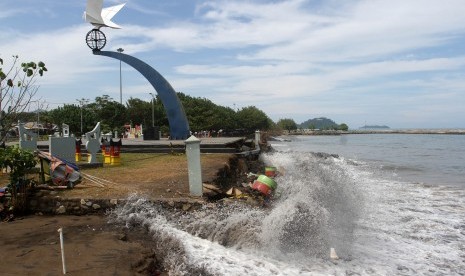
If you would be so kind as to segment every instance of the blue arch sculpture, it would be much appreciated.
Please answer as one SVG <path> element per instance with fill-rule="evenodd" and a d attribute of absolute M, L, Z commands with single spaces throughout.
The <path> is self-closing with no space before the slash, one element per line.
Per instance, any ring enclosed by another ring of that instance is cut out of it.
<path fill-rule="evenodd" d="M 170 133 L 171 139 L 178 140 L 187 139 L 190 135 L 189 126 L 184 109 L 175 91 L 166 79 L 152 67 L 144 62 L 132 56 L 118 52 L 93 50 L 93 54 L 111 57 L 122 61 L 131 66 L 142 74 L 151 84 L 159 96 L 162 102 L 169 121 Z"/>

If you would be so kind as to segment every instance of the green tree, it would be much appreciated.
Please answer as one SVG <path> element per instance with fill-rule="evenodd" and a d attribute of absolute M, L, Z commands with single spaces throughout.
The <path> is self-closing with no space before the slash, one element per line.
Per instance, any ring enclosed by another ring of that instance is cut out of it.
<path fill-rule="evenodd" d="M 126 104 L 127 108 L 127 114 L 128 118 L 132 123 L 137 124 L 142 124 L 146 126 L 152 125 L 152 103 L 141 100 L 137 98 L 133 98 L 131 97 L 127 102 Z"/>
<path fill-rule="evenodd" d="M 250 107 L 245 107 L 238 111 L 236 115 L 238 126 L 247 130 L 248 131 L 262 130 L 266 130 L 270 129 L 273 125 L 273 123 L 269 117 L 261 110 L 254 106 L 248 106 Z"/>
<path fill-rule="evenodd" d="M 111 97 L 107 95 L 103 95 L 103 96 L 95 98 L 95 102 L 88 105 L 88 109 L 95 113 L 95 118 L 94 125 L 100 120 L 102 131 L 104 132 L 115 131 L 121 131 L 121 129 L 127 121 L 126 107 L 118 102 L 114 101 Z"/>
<path fill-rule="evenodd" d="M 0 57 L 0 142 L 5 140 L 7 131 L 17 122 L 19 114 L 27 110 L 38 90 L 38 87 L 35 83 L 38 76 L 42 76 L 47 70 L 43 62 L 29 62 L 19 64 L 18 55 L 14 56 L 10 66 L 4 68 L 3 65 L 4 61 Z"/>
<path fill-rule="evenodd" d="M 64 124 L 65 124 L 69 125 L 71 133 L 72 132 L 79 130 L 80 132 L 80 107 L 76 105 L 64 105 L 63 107 L 59 107 L 50 111 L 49 110 L 49 115 L 54 123 L 60 127 Z"/>
<path fill-rule="evenodd" d="M 347 124 L 343 123 L 339 125 L 338 129 L 344 131 L 348 131 L 349 128 Z"/>
<path fill-rule="evenodd" d="M 72 104 L 73 105 L 64 105 L 63 107 L 59 107 L 49 111 L 46 115 L 48 115 L 50 121 L 56 124 L 61 130 L 62 124 L 69 124 L 70 132 L 76 134 L 76 136 L 79 136 L 93 129 L 93 128 L 98 120 L 93 112 L 92 112 L 84 105 L 81 110 L 81 106 Z M 81 112 L 82 110 L 82 118 L 83 130 L 81 134 Z"/>
<path fill-rule="evenodd" d="M 205 98 L 195 98 L 178 92 L 178 96 L 184 108 L 189 124 L 191 131 L 211 130 L 228 129 L 235 128 L 236 125 L 235 120 L 235 112 L 230 108 L 217 105 Z"/>
<path fill-rule="evenodd" d="M 283 118 L 285 119 L 281 119 L 277 122 L 277 126 L 284 130 L 291 131 L 291 130 L 295 130 L 297 129 L 297 125 L 295 121 L 293 119 L 287 118 Z"/>

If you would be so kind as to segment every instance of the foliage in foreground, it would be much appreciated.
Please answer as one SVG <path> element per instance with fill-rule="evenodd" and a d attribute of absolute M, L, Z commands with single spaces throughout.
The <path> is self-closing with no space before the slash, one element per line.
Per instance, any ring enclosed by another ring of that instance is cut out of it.
<path fill-rule="evenodd" d="M 13 124 L 17 122 L 19 114 L 27 111 L 32 102 L 32 98 L 36 95 L 39 86 L 35 85 L 37 76 L 43 76 L 44 72 L 48 71 L 45 65 L 42 61 L 37 62 L 24 62 L 19 64 L 19 57 L 14 55 L 10 65 L 5 67 L 3 65 L 4 61 L 0 57 L 0 138 L 0 142 L 5 140 L 6 135 Z"/>
<path fill-rule="evenodd" d="M 9 174 L 9 183 L 7 187 L 9 194 L 9 202 L 5 203 L 8 207 L 7 211 L 11 213 L 22 214 L 26 212 L 27 208 L 27 199 L 30 191 L 35 183 L 33 179 L 27 178 L 27 173 L 36 166 L 37 160 L 31 151 L 22 149 L 16 146 L 10 146 L 12 147 L 0 148 L 0 168 L 8 172 Z"/>

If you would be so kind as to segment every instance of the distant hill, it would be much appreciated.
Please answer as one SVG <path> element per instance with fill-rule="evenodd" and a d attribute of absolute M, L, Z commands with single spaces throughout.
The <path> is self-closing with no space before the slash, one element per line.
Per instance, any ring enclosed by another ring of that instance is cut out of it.
<path fill-rule="evenodd" d="M 367 125 L 360 127 L 360 129 L 390 129 L 390 127 L 385 125 Z"/>
<path fill-rule="evenodd" d="M 318 129 L 322 130 L 323 129 L 330 129 L 334 128 L 338 126 L 339 125 L 332 120 L 324 117 L 322 117 L 318 118 L 310 119 L 298 125 L 298 128 L 309 129 Z"/>

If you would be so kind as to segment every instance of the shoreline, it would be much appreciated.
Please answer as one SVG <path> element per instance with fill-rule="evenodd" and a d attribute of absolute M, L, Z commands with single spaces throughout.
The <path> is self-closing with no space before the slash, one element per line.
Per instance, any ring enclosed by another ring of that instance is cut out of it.
<path fill-rule="evenodd" d="M 334 130 L 306 130 L 295 130 L 288 133 L 283 133 L 282 135 L 296 136 L 303 135 L 313 136 L 314 135 L 346 135 L 369 134 L 423 134 L 446 135 L 465 135 L 465 129 L 383 129 L 375 130 L 377 129 L 361 130 L 350 130 L 346 131 Z"/>

